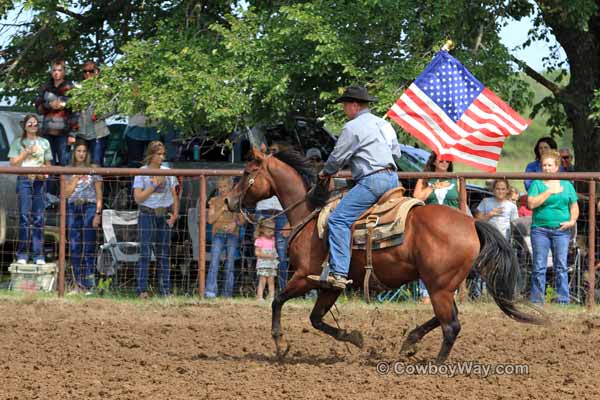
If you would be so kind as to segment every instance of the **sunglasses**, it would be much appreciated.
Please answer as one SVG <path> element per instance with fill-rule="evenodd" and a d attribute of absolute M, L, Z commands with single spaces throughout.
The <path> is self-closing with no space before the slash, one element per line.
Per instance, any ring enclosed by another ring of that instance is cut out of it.
<path fill-rule="evenodd" d="M 95 73 L 95 70 L 93 69 L 89 70 L 91 69 L 85 69 L 84 68 L 83 73 Z"/>
<path fill-rule="evenodd" d="M 564 160 L 570 160 L 571 158 L 570 154 L 569 156 L 562 156 L 560 157 Z"/>
<path fill-rule="evenodd" d="M 310 159 L 311 161 L 320 162 L 321 160 L 321 158 L 319 157 L 311 157 Z"/>

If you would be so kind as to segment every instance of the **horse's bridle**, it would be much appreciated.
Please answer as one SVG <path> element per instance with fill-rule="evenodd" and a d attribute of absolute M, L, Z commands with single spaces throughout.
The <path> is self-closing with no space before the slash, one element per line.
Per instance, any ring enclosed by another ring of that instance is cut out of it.
<path fill-rule="evenodd" d="M 243 216 L 247 222 L 253 225 L 257 225 L 261 223 L 261 222 L 252 219 L 249 214 L 243 206 L 243 201 L 248 191 L 255 182 L 256 179 L 262 171 L 262 168 L 259 167 L 256 171 L 252 172 L 252 175 L 248 178 L 246 186 L 244 190 L 240 195 L 239 200 L 239 204 L 240 212 Z M 293 209 L 304 202 L 307 201 L 310 190 L 309 190 L 304 197 L 298 200 L 288 207 L 277 213 L 267 218 L 261 219 L 261 221 L 271 221 L 284 214 L 288 211 Z M 299 222 L 301 223 L 289 228 L 284 229 L 294 231 L 295 228 L 306 223 L 307 222 Z M 269 153 L 265 161 L 267 162 L 271 156 Z M 268 178 L 265 178 L 271 182 L 271 186 L 273 186 L 273 182 Z M 268 169 L 268 163 L 267 166 Z"/>
<path fill-rule="evenodd" d="M 239 200 L 239 204 L 240 212 L 248 223 L 253 225 L 257 225 L 261 223 L 261 221 L 269 221 L 273 220 L 279 216 L 284 214 L 288 211 L 293 209 L 304 202 L 306 202 L 311 191 L 315 189 L 316 184 L 307 192 L 305 196 L 286 208 L 272 216 L 258 221 L 253 220 L 248 213 L 243 207 L 243 201 L 250 187 L 254 184 L 256 179 L 263 169 L 259 167 L 256 171 L 252 172 L 248 179 L 246 188 L 244 190 L 240 195 Z M 291 232 L 288 238 L 288 248 L 296 236 L 303 229 L 306 224 L 320 213 L 322 207 L 317 207 L 306 216 L 297 224 L 288 228 L 282 228 L 282 230 L 289 230 Z M 272 187 L 273 183 L 270 178 L 265 178 L 270 181 Z M 270 153 L 267 157 L 267 162 L 271 155 Z M 336 200 L 335 198 L 328 201 L 328 202 Z M 245 172 L 251 173 L 247 169 Z"/>

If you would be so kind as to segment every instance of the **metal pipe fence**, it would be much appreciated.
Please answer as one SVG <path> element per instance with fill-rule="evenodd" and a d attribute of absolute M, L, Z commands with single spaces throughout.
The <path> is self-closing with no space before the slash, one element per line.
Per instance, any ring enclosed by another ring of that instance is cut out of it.
<path fill-rule="evenodd" d="M 68 200 L 64 195 L 67 175 L 100 175 L 103 179 L 104 212 L 111 210 L 104 218 L 118 218 L 119 212 L 135 212 L 137 208 L 132 199 L 131 181 L 135 175 L 154 176 L 177 176 L 180 183 L 179 195 L 181 203 L 179 218 L 171 233 L 169 261 L 173 292 L 204 297 L 206 290 L 207 263 L 211 261 L 212 242 L 207 221 L 207 202 L 213 193 L 217 178 L 223 176 L 240 177 L 244 171 L 237 169 L 161 169 L 48 167 L 42 168 L 0 167 L 0 174 L 8 176 L 48 174 L 57 184 L 58 190 L 53 201 L 47 201 L 45 235 L 50 259 L 55 258 L 57 266 L 57 296 L 65 296 L 66 289 L 72 287 L 75 274 L 72 265 L 74 253 L 69 227 L 70 216 Z M 570 285 L 572 299 L 592 309 L 595 305 L 597 264 L 596 257 L 596 216 L 597 188 L 596 181 L 600 180 L 600 173 L 560 173 L 561 179 L 575 182 L 577 187 L 587 189 L 578 193 L 581 213 L 570 255 Z M 94 253 L 89 255 L 96 263 L 94 273 L 98 281 L 110 278 L 109 284 L 104 280 L 102 290 L 132 292 L 137 272 L 134 259 L 136 250 L 134 237 L 138 227 L 133 224 L 117 234 L 112 243 L 107 238 L 107 233 L 104 225 L 95 232 Z M 411 173 L 401 172 L 397 175 L 408 188 L 407 195 L 411 194 L 411 187 L 418 178 L 442 178 L 457 179 L 460 183 L 459 200 L 461 209 L 466 212 L 474 209 L 486 193 L 467 187 L 470 180 L 480 180 L 504 178 L 510 181 L 529 179 L 546 179 L 557 178 L 554 174 L 536 173 Z M 248 226 L 241 233 L 234 269 L 234 281 L 235 294 L 253 295 L 256 283 L 254 264 L 252 228 Z M 11 248 L 17 244 L 18 204 L 7 198 L 1 201 L 6 222 L 6 242 L 1 250 L 0 280 L 8 281 L 7 267 L 14 259 Z M 523 290 L 527 291 L 527 282 L 531 260 L 531 248 L 527 236 L 521 233 L 520 238 L 513 232 L 512 243 L 524 267 Z M 133 247 L 125 251 L 122 264 L 115 269 L 115 260 L 108 257 L 114 242 L 130 242 Z M 220 288 L 228 279 L 220 271 L 218 283 Z M 160 272 L 155 265 L 150 274 L 155 280 Z M 348 178 L 349 172 L 342 172 L 335 177 Z M 107 278 L 101 271 L 115 272 Z M 156 254 L 152 254 L 152 263 L 156 264 Z M 7 189 L 3 194 L 8 197 L 11 191 Z"/>

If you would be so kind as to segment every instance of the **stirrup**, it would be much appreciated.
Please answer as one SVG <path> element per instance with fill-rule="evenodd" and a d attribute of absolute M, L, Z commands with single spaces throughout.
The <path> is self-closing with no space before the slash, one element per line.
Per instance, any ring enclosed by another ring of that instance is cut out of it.
<path fill-rule="evenodd" d="M 322 275 L 311 275 L 307 276 L 308 279 L 318 283 L 320 287 L 330 289 L 337 289 L 344 290 L 348 284 L 352 284 L 353 281 L 340 276 L 337 277 L 332 274 L 328 274 L 323 281 Z"/>

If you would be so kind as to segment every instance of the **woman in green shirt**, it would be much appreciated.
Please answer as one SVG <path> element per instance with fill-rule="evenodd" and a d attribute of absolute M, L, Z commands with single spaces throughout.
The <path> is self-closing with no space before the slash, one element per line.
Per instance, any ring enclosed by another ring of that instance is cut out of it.
<path fill-rule="evenodd" d="M 530 300 L 535 303 L 543 303 L 545 296 L 546 276 L 548 253 L 552 248 L 553 266 L 555 273 L 555 288 L 557 295 L 556 302 L 562 304 L 569 304 L 569 289 L 568 284 L 567 261 L 571 230 L 575 226 L 579 213 L 575 189 L 569 181 L 556 179 L 549 180 L 533 180 L 528 190 L 528 207 L 533 210 L 531 236 L 533 255 L 533 267 L 531 285 Z M 560 164 L 560 153 L 555 150 L 549 150 L 543 153 L 540 160 L 543 172 L 550 173 L 559 173 Z"/>
<path fill-rule="evenodd" d="M 424 201 L 427 204 L 433 204 L 446 205 L 455 208 L 459 208 L 459 185 L 457 179 L 435 178 L 417 180 L 413 194 L 414 198 Z M 432 152 L 424 168 L 424 172 L 453 172 L 453 164 L 451 161 L 439 160 L 436 154 Z M 421 293 L 422 300 L 424 304 L 429 304 L 430 300 L 428 292 L 422 280 L 419 280 L 419 289 Z"/>

